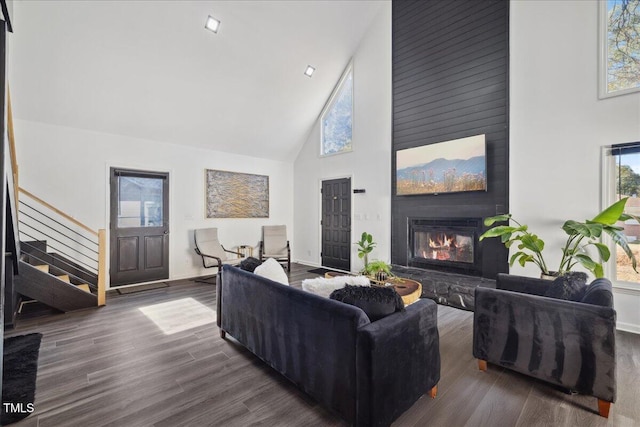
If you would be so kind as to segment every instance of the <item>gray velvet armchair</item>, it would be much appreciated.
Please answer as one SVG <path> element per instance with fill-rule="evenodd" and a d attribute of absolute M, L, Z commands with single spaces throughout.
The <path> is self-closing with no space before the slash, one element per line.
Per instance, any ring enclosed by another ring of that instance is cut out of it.
<path fill-rule="evenodd" d="M 614 309 L 610 281 L 606 279 L 597 279 L 589 285 L 580 301 L 562 300 L 543 296 L 554 282 L 503 274 L 497 276 L 497 289 L 478 287 L 475 292 L 473 354 L 481 370 L 487 371 L 487 362 L 519 372 L 582 394 L 594 396 L 598 399 L 598 411 L 601 416 L 608 417 L 610 406 L 616 400 L 616 362 L 615 341 L 616 313 Z"/>

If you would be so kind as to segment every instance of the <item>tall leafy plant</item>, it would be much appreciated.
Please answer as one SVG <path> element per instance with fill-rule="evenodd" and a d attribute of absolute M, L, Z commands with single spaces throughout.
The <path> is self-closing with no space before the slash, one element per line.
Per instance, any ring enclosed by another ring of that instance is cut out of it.
<path fill-rule="evenodd" d="M 565 221 L 562 228 L 567 235 L 567 240 L 562 249 L 562 256 L 558 269 L 554 271 L 549 270 L 543 256 L 544 242 L 539 237 L 528 230 L 528 226 L 521 224 L 513 219 L 511 214 L 500 215 L 486 218 L 484 222 L 487 227 L 500 222 L 511 222 L 516 225 L 497 225 L 488 230 L 480 236 L 480 240 L 499 237 L 504 245 L 509 248 L 515 244 L 518 250 L 511 257 L 509 262 L 512 267 L 516 261 L 522 266 L 529 262 L 536 264 L 543 275 L 562 275 L 571 270 L 579 264 L 599 278 L 604 276 L 603 262 L 608 261 L 611 255 L 609 247 L 600 241 L 603 235 L 608 235 L 616 245 L 620 246 L 631 261 L 633 269 L 637 272 L 637 261 L 628 243 L 622 227 L 615 225 L 619 221 L 633 219 L 640 222 L 640 217 L 625 213 L 624 211 L 628 198 L 623 198 L 605 209 L 592 219 L 581 222 L 570 220 Z M 592 247 L 598 255 L 595 260 L 589 251 Z"/>
<path fill-rule="evenodd" d="M 622 227 L 615 225 L 619 221 L 633 219 L 640 221 L 639 217 L 623 212 L 628 198 L 623 198 L 604 210 L 591 220 L 580 222 L 569 220 L 564 223 L 562 228 L 568 236 L 567 240 L 562 250 L 563 255 L 558 270 L 558 274 L 563 274 L 579 264 L 591 272 L 597 277 L 604 277 L 604 272 L 602 262 L 608 261 L 611 255 L 609 247 L 600 241 L 603 233 L 609 236 L 616 245 L 620 246 L 631 261 L 633 269 L 637 272 L 637 261 L 628 243 Z M 590 247 L 594 247 L 600 258 L 595 261 L 586 250 Z"/>

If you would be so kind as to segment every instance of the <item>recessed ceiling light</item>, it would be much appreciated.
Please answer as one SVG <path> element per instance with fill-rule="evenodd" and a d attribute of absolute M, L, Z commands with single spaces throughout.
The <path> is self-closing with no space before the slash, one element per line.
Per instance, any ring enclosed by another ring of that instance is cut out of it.
<path fill-rule="evenodd" d="M 304 73 L 306 76 L 311 77 L 313 74 L 315 70 L 315 68 L 309 65 L 308 65 Z"/>
<path fill-rule="evenodd" d="M 215 33 L 217 33 L 221 22 L 215 18 L 209 15 L 206 22 L 205 27 L 207 29 Z"/>

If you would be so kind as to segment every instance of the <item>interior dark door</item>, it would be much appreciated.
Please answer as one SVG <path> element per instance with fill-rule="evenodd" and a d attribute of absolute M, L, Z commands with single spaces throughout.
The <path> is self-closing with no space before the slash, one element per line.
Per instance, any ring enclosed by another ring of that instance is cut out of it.
<path fill-rule="evenodd" d="M 167 279 L 169 275 L 169 177 L 167 173 L 161 173 L 111 168 L 110 189 L 111 194 L 110 213 L 110 282 L 112 286 Z"/>
<path fill-rule="evenodd" d="M 351 182 L 349 178 L 322 181 L 322 251 L 321 255 L 322 261 L 322 265 L 331 268 L 350 271 L 351 237 Z"/>

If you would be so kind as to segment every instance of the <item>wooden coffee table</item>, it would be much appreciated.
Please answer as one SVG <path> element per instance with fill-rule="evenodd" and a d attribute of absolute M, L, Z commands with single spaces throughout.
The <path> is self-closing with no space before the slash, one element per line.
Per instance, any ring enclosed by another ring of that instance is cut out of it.
<path fill-rule="evenodd" d="M 403 278 L 399 277 L 394 277 L 390 282 L 392 283 L 395 290 L 401 297 L 405 305 L 411 304 L 419 299 L 422 293 L 422 286 L 420 282 L 410 279 Z"/>

